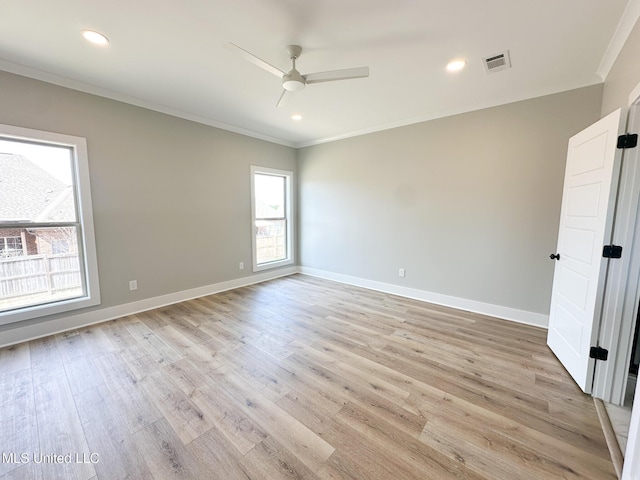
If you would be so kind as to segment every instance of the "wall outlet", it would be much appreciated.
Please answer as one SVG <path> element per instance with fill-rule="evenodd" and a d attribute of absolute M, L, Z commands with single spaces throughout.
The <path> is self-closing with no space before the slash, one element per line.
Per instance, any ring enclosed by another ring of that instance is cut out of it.
<path fill-rule="evenodd" d="M 405 277 L 405 270 L 404 268 L 400 268 L 398 273 L 399 277 Z"/>
<path fill-rule="evenodd" d="M 138 286 L 137 285 L 137 280 L 133 280 L 129 281 L 129 287 L 130 291 L 137 290 Z"/>
<path fill-rule="evenodd" d="M 239 269 L 242 270 L 244 269 L 244 262 L 239 262 Z"/>

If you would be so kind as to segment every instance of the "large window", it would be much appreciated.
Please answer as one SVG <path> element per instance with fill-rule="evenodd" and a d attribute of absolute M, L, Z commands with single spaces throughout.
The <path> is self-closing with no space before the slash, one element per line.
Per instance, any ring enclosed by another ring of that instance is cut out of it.
<path fill-rule="evenodd" d="M 293 263 L 293 227 L 291 219 L 291 194 L 292 172 L 256 167 L 251 167 L 252 209 L 253 265 L 253 270 L 257 271 Z"/>
<path fill-rule="evenodd" d="M 91 203 L 86 142 L 82 138 L 9 126 L 0 124 L 0 325 L 97 304 L 100 302 Z"/>

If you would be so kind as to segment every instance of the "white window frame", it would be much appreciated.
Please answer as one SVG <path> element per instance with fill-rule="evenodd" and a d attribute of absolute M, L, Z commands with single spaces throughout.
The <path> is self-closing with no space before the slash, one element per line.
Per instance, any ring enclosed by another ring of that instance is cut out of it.
<path fill-rule="evenodd" d="M 78 246 L 82 278 L 85 291 L 83 296 L 70 299 L 59 300 L 43 304 L 24 307 L 0 313 L 0 325 L 56 314 L 100 304 L 100 296 L 97 255 L 95 241 L 91 196 L 87 146 L 85 138 L 62 134 L 0 124 L 0 137 L 10 140 L 25 141 L 60 146 L 70 148 L 72 153 L 72 166 L 74 178 L 75 198 L 81 234 L 78 239 Z"/>
<path fill-rule="evenodd" d="M 292 191 L 293 185 L 293 172 L 289 171 L 257 166 L 250 166 L 251 178 L 251 222 L 252 244 L 252 258 L 253 272 L 261 271 L 293 264 L 294 262 L 294 248 L 293 207 L 292 203 L 293 195 Z M 280 176 L 285 178 L 285 210 L 286 232 L 286 256 L 284 259 L 266 263 L 257 264 L 257 250 L 256 237 L 257 233 L 256 222 L 255 199 L 255 175 L 257 174 Z"/>
<path fill-rule="evenodd" d="M 8 240 L 13 240 L 17 239 L 20 241 L 21 247 L 20 251 L 24 252 L 24 247 L 21 236 L 14 236 L 4 237 L 0 236 L 0 252 L 3 251 L 17 250 L 14 248 L 9 248 L 8 245 Z"/>

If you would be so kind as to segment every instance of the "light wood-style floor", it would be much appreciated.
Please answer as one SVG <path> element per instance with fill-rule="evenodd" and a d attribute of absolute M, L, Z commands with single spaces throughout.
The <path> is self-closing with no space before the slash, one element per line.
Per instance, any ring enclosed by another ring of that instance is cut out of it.
<path fill-rule="evenodd" d="M 298 275 L 171 306 L 0 350 L 0 478 L 5 479 L 316 479 L 488 479 L 492 480 L 559 479 L 616 479 L 591 397 L 582 394 L 545 345 L 545 330 Z"/>

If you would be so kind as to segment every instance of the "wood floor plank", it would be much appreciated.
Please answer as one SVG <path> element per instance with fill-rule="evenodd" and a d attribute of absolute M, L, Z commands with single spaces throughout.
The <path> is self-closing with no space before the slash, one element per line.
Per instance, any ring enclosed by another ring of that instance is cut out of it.
<path fill-rule="evenodd" d="M 363 355 L 396 369 L 425 383 L 496 412 L 513 420 L 518 421 L 548 434 L 557 436 L 568 442 L 580 445 L 588 451 L 600 455 L 609 455 L 601 450 L 599 435 L 595 436 L 596 432 L 586 435 L 575 435 L 571 423 L 562 418 L 557 420 L 550 416 L 548 410 L 548 402 L 496 384 L 491 383 L 470 375 L 465 370 L 457 370 L 441 364 L 427 360 L 423 356 L 393 347 L 387 347 L 382 351 L 377 352 L 366 350 L 358 351 Z M 585 409 L 590 412 L 590 408 Z"/>
<path fill-rule="evenodd" d="M 256 472 L 263 480 L 314 480 L 318 478 L 313 471 L 308 468 L 300 459 L 290 452 L 272 437 L 268 437 L 261 442 L 245 456 L 242 462 L 245 467 L 251 472 Z"/>
<path fill-rule="evenodd" d="M 91 356 L 87 355 L 81 355 L 68 360 L 64 363 L 64 367 L 66 374 L 72 393 L 76 394 L 86 390 L 93 389 L 104 383 L 102 379 L 97 373 L 97 369 Z"/>
<path fill-rule="evenodd" d="M 54 376 L 65 376 L 66 372 L 64 366 L 58 343 L 54 335 L 29 342 L 31 359 L 31 371 L 33 382 L 36 383 L 47 380 Z"/>
<path fill-rule="evenodd" d="M 175 349 L 170 346 L 158 335 L 152 330 L 141 322 L 135 321 L 125 327 L 137 342 L 141 345 L 145 352 L 159 364 L 163 365 L 172 363 L 183 358 Z"/>
<path fill-rule="evenodd" d="M 188 443 L 213 427 L 215 419 L 207 414 L 194 403 L 192 399 L 183 393 L 175 383 L 162 371 L 158 371 L 142 380 L 141 384 L 147 398 L 151 400 L 179 437 L 183 444 Z"/>
<path fill-rule="evenodd" d="M 83 336 L 79 330 L 71 330 L 55 335 L 56 340 L 59 347 L 59 351 L 63 361 L 67 361 L 77 357 L 91 354 L 91 348 L 87 345 Z"/>
<path fill-rule="evenodd" d="M 173 319 L 171 325 L 192 341 L 193 343 L 198 344 L 206 343 L 212 339 L 210 335 L 198 328 L 198 326 L 202 321 L 202 314 L 192 314 Z M 190 300 L 189 305 L 191 306 L 194 302 Z M 196 316 L 201 318 L 193 318 Z"/>
<path fill-rule="evenodd" d="M 39 445 L 34 395 L 31 373 L 29 369 L 21 369 L 16 372 L 7 374 L 0 377 L 0 417 L 0 429 L 2 441 L 0 445 L 0 453 L 12 456 L 5 461 L 0 462 L 0 477 L 20 468 L 20 472 L 12 474 L 18 479 L 18 475 L 35 474 L 40 471 L 40 467 L 29 462 L 30 466 L 22 466 L 21 454 L 26 453 L 31 461 L 31 453 L 39 451 Z"/>
<path fill-rule="evenodd" d="M 117 347 L 111 340 L 107 334 L 106 330 L 100 325 L 91 325 L 80 330 L 83 339 L 89 350 L 89 354 L 95 356 L 106 353 L 115 351 Z"/>
<path fill-rule="evenodd" d="M 161 418 L 155 422 L 135 432 L 132 437 L 154 479 L 181 480 L 200 480 L 195 471 L 198 467 L 198 461 L 185 447 L 165 419 Z"/>
<path fill-rule="evenodd" d="M 163 417 L 152 401 L 145 396 L 137 379 L 132 373 L 120 356 L 115 353 L 108 353 L 96 358 L 95 363 L 97 370 L 101 375 L 112 397 L 113 401 L 117 404 L 122 417 L 131 434 Z"/>
<path fill-rule="evenodd" d="M 411 393 L 408 389 L 400 387 L 381 378 L 377 378 L 364 374 L 361 370 L 349 363 L 339 360 L 323 351 L 312 348 L 303 348 L 296 355 L 304 358 L 311 363 L 315 363 L 332 372 L 346 379 L 350 379 L 352 384 L 355 384 L 401 406 Z"/>
<path fill-rule="evenodd" d="M 495 474 L 496 469 L 502 468 L 504 474 L 527 466 L 522 478 L 589 478 L 614 479 L 610 471 L 610 460 L 597 456 L 591 456 L 580 464 L 567 465 L 564 460 L 575 455 L 575 446 L 529 428 L 459 399 L 446 396 L 435 405 L 430 406 L 431 417 L 420 438 L 425 443 L 439 449 L 446 444 L 450 456 L 481 472 L 485 475 Z M 487 461 L 486 451 L 491 451 L 491 462 Z"/>
<path fill-rule="evenodd" d="M 33 452 L 34 457 L 39 457 L 34 463 L 41 463 L 43 476 L 48 479 L 73 480 L 88 480 L 96 474 L 93 464 L 80 462 L 76 462 L 76 455 L 82 458 L 89 458 L 92 453 L 89 448 L 84 433 L 66 377 L 62 376 L 55 376 L 46 381 L 41 382 L 34 385 L 34 392 L 39 442 L 39 448 Z M 56 461 L 58 455 L 71 455 L 71 461 Z"/>
<path fill-rule="evenodd" d="M 226 369 L 230 366 L 250 384 L 257 390 L 272 401 L 276 401 L 288 393 L 293 388 L 290 381 L 291 373 L 279 367 L 272 355 L 252 345 L 247 345 L 224 353 L 223 356 L 226 360 Z"/>
<path fill-rule="evenodd" d="M 208 375 L 242 406 L 243 411 L 264 428 L 273 437 L 295 455 L 308 467 L 313 471 L 317 471 L 323 463 L 336 450 L 332 446 L 305 426 L 258 392 L 251 390 L 239 376 L 231 372 L 221 372 L 217 370 Z"/>
<path fill-rule="evenodd" d="M 342 405 L 336 406 L 335 404 L 323 401 L 321 396 L 313 395 L 313 391 L 307 391 L 310 395 L 305 395 L 296 391 L 292 391 L 277 401 L 276 404 L 290 415 L 298 420 L 316 434 L 321 435 L 331 426 L 331 420 L 343 407 Z"/>
<path fill-rule="evenodd" d="M 236 404 L 227 396 L 221 387 L 208 376 L 202 376 L 201 372 L 187 360 L 182 360 L 166 367 L 165 372 L 172 378 L 175 383 L 209 418 L 213 418 L 214 424 L 227 439 L 241 454 L 245 454 L 266 437 L 267 433 Z"/>
<path fill-rule="evenodd" d="M 194 337 L 190 338 L 182 332 L 185 331 L 170 325 L 157 329 L 156 331 L 166 343 L 180 353 L 183 357 L 187 358 L 205 374 L 222 365 L 217 352 L 193 341 Z"/>
<path fill-rule="evenodd" d="M 30 351 L 29 343 L 21 343 L 23 344 L 14 345 L 2 348 L 0 348 L 0 376 L 14 373 L 21 370 L 30 368 L 31 364 Z"/>
<path fill-rule="evenodd" d="M 318 476 L 322 479 L 341 480 L 347 479 L 352 480 L 376 480 L 396 478 L 415 480 L 426 478 L 440 478 L 429 474 L 432 472 L 414 471 L 398 463 L 393 454 L 387 451 L 383 446 L 371 441 L 343 423 L 333 426 L 326 432 L 326 438 L 336 446 L 336 451 L 328 460 L 318 472 Z M 449 479 L 457 477 L 449 476 Z M 445 477 L 441 480 L 449 480 Z"/>
<path fill-rule="evenodd" d="M 429 472 L 430 477 L 442 479 L 462 477 L 471 480 L 481 480 L 483 476 L 469 468 L 464 462 L 460 462 L 456 459 L 448 458 L 436 449 L 424 449 L 418 439 L 397 429 L 380 416 L 373 416 L 367 411 L 354 404 L 349 403 L 336 415 L 336 419 L 348 426 L 378 446 L 384 449 L 385 453 L 391 457 L 396 465 L 407 468 L 409 477 L 418 472 Z"/>
<path fill-rule="evenodd" d="M 0 352 L 0 448 L 40 453 L 98 453 L 99 464 L 60 465 L 0 463 L 0 480 L 54 478 L 109 480 L 114 478 L 256 480 L 300 479 L 383 480 L 391 478 L 448 480 L 615 479 L 615 473 L 591 398 L 583 394 L 546 345 L 546 330 L 303 275 L 294 275 L 176 304 L 18 345 Z"/>
<path fill-rule="evenodd" d="M 90 450 L 95 456 L 94 467 L 98 477 L 108 479 L 129 479 L 152 480 L 153 477 L 143 460 L 137 444 L 133 440 L 125 424 L 120 416 L 119 409 L 104 385 L 90 390 L 86 390 L 74 396 L 79 414 Z"/>
<path fill-rule="evenodd" d="M 42 471 L 41 466 L 32 462 L 22 464 L 4 474 L 0 474 L 0 480 L 43 480 Z"/>
<path fill-rule="evenodd" d="M 121 351 L 127 349 L 142 351 L 142 347 L 129 332 L 126 328 L 126 326 L 133 321 L 130 317 L 108 322 L 101 325 L 105 332 L 105 334 L 114 347 L 114 351 Z M 138 354 L 143 356 L 143 353 Z"/>
<path fill-rule="evenodd" d="M 214 427 L 187 445 L 187 448 L 190 452 L 198 461 L 198 468 L 199 478 L 211 480 L 249 480 L 261 477 L 258 473 L 251 471 L 254 469 L 243 464 L 243 456 L 225 436 L 218 429 Z"/>
<path fill-rule="evenodd" d="M 128 348 L 119 352 L 119 359 L 121 359 L 135 379 L 140 382 L 150 375 L 162 369 L 162 365 L 157 363 L 154 359 L 139 350 Z"/>

